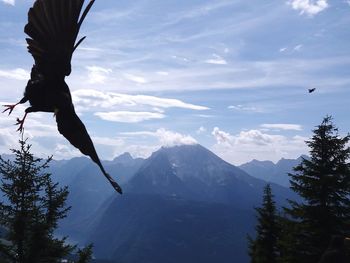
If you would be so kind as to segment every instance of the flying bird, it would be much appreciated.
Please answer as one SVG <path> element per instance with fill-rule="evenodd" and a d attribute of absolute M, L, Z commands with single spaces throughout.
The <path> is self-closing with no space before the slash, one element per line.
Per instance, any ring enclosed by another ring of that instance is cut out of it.
<path fill-rule="evenodd" d="M 17 119 L 18 131 L 22 132 L 25 119 L 28 113 L 35 112 L 53 112 L 56 119 L 58 130 L 71 144 L 80 150 L 83 154 L 88 156 L 98 165 L 102 172 L 117 192 L 122 193 L 122 189 L 118 184 L 105 170 L 98 156 L 92 141 L 83 123 L 79 118 L 75 111 L 70 91 L 68 86 L 65 81 L 65 77 L 70 75 L 71 71 L 71 61 L 73 53 L 85 38 L 83 37 L 77 41 L 78 34 L 81 26 L 85 18 L 92 6 L 95 0 L 90 0 L 82 13 L 82 10 L 85 0 L 36 0 L 28 13 L 28 22 L 23 31 L 29 36 L 26 40 L 28 47 L 28 51 L 33 57 L 35 62 L 31 70 L 31 75 L 25 89 L 23 98 L 17 103 L 12 105 L 3 105 L 6 107 L 4 111 L 10 114 L 17 105 L 29 101 L 30 107 L 26 108 L 23 119 Z"/>
<path fill-rule="evenodd" d="M 312 88 L 307 90 L 309 91 L 307 92 L 311 93 L 315 91 L 316 89 L 317 88 Z"/>

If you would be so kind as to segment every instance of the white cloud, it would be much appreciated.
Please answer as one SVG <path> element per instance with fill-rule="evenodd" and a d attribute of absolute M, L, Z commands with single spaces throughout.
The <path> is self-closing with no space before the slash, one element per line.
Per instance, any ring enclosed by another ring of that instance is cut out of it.
<path fill-rule="evenodd" d="M 194 138 L 188 135 L 185 135 L 175 132 L 164 129 L 161 128 L 156 131 L 156 135 L 159 139 L 159 140 L 163 147 L 164 146 L 170 147 L 172 146 L 181 145 L 186 144 L 184 145 L 189 145 L 196 144 L 197 142 Z"/>
<path fill-rule="evenodd" d="M 139 84 L 143 84 L 147 83 L 147 81 L 144 77 L 138 76 L 131 74 L 128 73 L 124 74 L 124 77 L 129 80 L 135 82 Z"/>
<path fill-rule="evenodd" d="M 230 134 L 220 130 L 218 127 L 215 127 L 213 130 L 212 134 L 215 138 L 218 144 L 229 144 L 229 145 L 233 143 L 234 139 Z"/>
<path fill-rule="evenodd" d="M 3 3 L 14 6 L 15 4 L 15 0 L 2 0 Z"/>
<path fill-rule="evenodd" d="M 279 51 L 279 52 L 283 52 L 287 51 L 288 48 L 286 47 L 282 47 L 284 48 L 280 48 Z"/>
<path fill-rule="evenodd" d="M 91 107 L 95 107 L 103 109 L 110 109 L 114 107 L 127 106 L 127 107 L 146 106 L 154 107 L 159 108 L 170 108 L 174 107 L 195 110 L 208 110 L 209 108 L 202 106 L 186 103 L 177 99 L 163 98 L 153 96 L 145 95 L 135 95 L 123 94 L 111 92 L 103 92 L 95 90 L 77 90 L 72 93 L 75 104 L 76 103 L 81 107 L 91 109 Z"/>
<path fill-rule="evenodd" d="M 226 65 L 227 63 L 227 61 L 223 58 L 220 56 L 216 54 L 211 55 L 214 57 L 212 58 L 204 61 L 207 63 L 210 64 L 222 65 Z"/>
<path fill-rule="evenodd" d="M 128 132 L 120 133 L 121 135 L 128 136 L 138 136 L 136 137 L 143 136 L 148 136 L 157 138 L 160 144 L 160 146 L 170 147 L 178 145 L 188 145 L 197 144 L 197 142 L 194 138 L 189 135 L 180 134 L 180 133 L 164 129 L 165 128 L 161 128 L 159 129 L 158 129 L 154 132 L 148 131 L 132 132 Z"/>
<path fill-rule="evenodd" d="M 297 45 L 292 49 L 295 51 L 300 51 L 302 49 L 303 45 L 301 44 Z"/>
<path fill-rule="evenodd" d="M 73 147 L 68 143 L 69 144 L 65 144 L 57 143 L 53 151 L 51 152 L 54 152 L 54 159 L 69 159 L 74 157 L 78 157 L 82 156 L 82 155 L 79 150 Z M 40 146 L 36 145 L 36 152 L 39 147 Z"/>
<path fill-rule="evenodd" d="M 92 139 L 94 143 L 94 144 L 99 145 L 109 146 L 111 147 L 120 146 L 124 144 L 124 141 L 120 138 L 111 138 L 103 137 L 93 136 Z"/>
<path fill-rule="evenodd" d="M 202 126 L 198 128 L 196 132 L 197 134 L 201 134 L 206 132 L 208 130 L 204 127 Z"/>
<path fill-rule="evenodd" d="M 305 143 L 306 138 L 299 136 L 288 137 L 280 135 L 264 133 L 258 130 L 254 130 L 242 131 L 236 135 L 231 135 L 230 133 L 220 130 L 217 126 L 213 130 L 212 134 L 216 140 L 216 144 L 211 148 L 214 152 L 227 161 L 236 164 L 240 164 L 251 160 L 253 159 L 278 161 L 281 157 L 290 158 L 295 158 L 307 152 L 307 147 Z"/>
<path fill-rule="evenodd" d="M 283 136 L 279 135 L 270 135 L 262 132 L 258 130 L 251 130 L 247 131 L 240 131 L 239 135 L 234 138 L 234 143 L 238 145 L 246 144 L 247 145 L 251 145 L 262 146 L 272 144 L 277 142 L 283 140 Z"/>
<path fill-rule="evenodd" d="M 237 110 L 237 111 L 252 112 L 263 112 L 263 110 L 259 108 L 252 106 L 246 106 L 239 104 L 237 105 L 232 105 L 228 106 L 228 109 Z"/>
<path fill-rule="evenodd" d="M 302 126 L 297 124 L 262 124 L 261 127 L 268 129 L 286 130 L 291 130 L 300 131 L 302 130 Z"/>
<path fill-rule="evenodd" d="M 106 81 L 108 77 L 108 75 L 113 71 L 110 69 L 104 68 L 96 66 L 89 66 L 85 68 L 89 71 L 88 76 L 88 82 L 91 84 L 104 84 Z"/>
<path fill-rule="evenodd" d="M 318 1 L 312 0 L 293 0 L 288 3 L 292 6 L 292 8 L 295 10 L 299 10 L 301 15 L 302 14 L 306 13 L 308 15 L 312 16 L 317 14 L 321 12 L 327 8 L 328 6 L 327 0 L 316 0 Z"/>
<path fill-rule="evenodd" d="M 165 118 L 165 115 L 160 113 L 148 112 L 141 112 L 121 111 L 118 111 L 114 112 L 98 112 L 94 114 L 104 120 L 116 122 L 133 123 L 135 123 L 153 119 L 160 119 Z"/>
<path fill-rule="evenodd" d="M 27 71 L 21 68 L 16 68 L 18 69 L 10 70 L 0 70 L 0 77 L 1 77 L 18 80 L 28 80 L 30 76 L 30 73 Z"/>

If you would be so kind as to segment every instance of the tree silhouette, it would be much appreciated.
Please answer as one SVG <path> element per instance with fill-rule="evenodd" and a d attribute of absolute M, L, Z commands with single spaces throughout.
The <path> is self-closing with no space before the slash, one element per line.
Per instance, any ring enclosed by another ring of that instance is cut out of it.
<path fill-rule="evenodd" d="M 45 171 L 52 158 L 50 157 L 45 160 L 39 158 L 35 158 L 30 151 L 31 147 L 23 138 L 20 142 L 20 148 L 11 150 L 15 157 L 14 161 L 5 160 L 0 156 L 0 173 L 2 177 L 0 189 L 3 193 L 4 199 L 0 204 L 0 225 L 5 227 L 7 244 L 2 242 L 0 246 L 0 253 L 4 262 L 28 263 L 61 262 L 61 260 L 75 249 L 75 246 L 65 244 L 66 238 L 59 239 L 54 236 L 54 232 L 60 219 L 65 218 L 70 207 L 66 207 L 66 202 L 68 194 L 68 187 L 61 188 L 51 180 L 51 175 Z M 87 262 L 91 257 L 91 246 L 84 252 L 87 256 L 85 261 L 79 262 Z"/>
<path fill-rule="evenodd" d="M 257 211 L 257 218 L 258 222 L 256 228 L 256 237 L 257 238 L 253 239 L 248 235 L 249 249 L 249 254 L 251 258 L 251 263 L 272 263 L 276 262 L 277 257 L 278 253 L 277 254 L 278 226 L 278 217 L 276 213 L 276 208 L 275 203 L 273 199 L 273 195 L 269 184 L 267 184 L 264 189 L 263 199 L 262 206 L 254 209 Z"/>
<path fill-rule="evenodd" d="M 321 124 L 314 129 L 312 138 L 306 142 L 310 149 L 310 160 L 303 159 L 300 165 L 294 168 L 295 173 L 289 174 L 291 178 L 291 189 L 302 197 L 302 202 L 290 201 L 290 207 L 285 209 L 287 217 L 289 220 L 290 229 L 294 229 L 294 244 L 288 244 L 294 246 L 294 259 L 290 262 L 317 262 L 320 258 L 323 252 L 327 247 L 332 235 L 348 235 L 350 232 L 350 202 L 349 198 L 350 192 L 350 167 L 348 162 L 350 155 L 350 149 L 347 145 L 350 139 L 350 134 L 343 137 L 340 136 L 338 130 L 334 125 L 332 121 L 332 117 L 328 116 L 323 119 Z"/>

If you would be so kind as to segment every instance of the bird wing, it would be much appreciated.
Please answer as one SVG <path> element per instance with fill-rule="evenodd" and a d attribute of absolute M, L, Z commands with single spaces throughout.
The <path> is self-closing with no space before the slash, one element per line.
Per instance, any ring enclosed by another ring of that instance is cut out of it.
<path fill-rule="evenodd" d="M 28 50 L 32 55 L 35 61 L 36 66 L 38 66 L 41 72 L 53 72 L 67 76 L 70 74 L 71 70 L 70 62 L 74 51 L 77 47 L 84 39 L 85 37 L 76 42 L 80 27 L 95 0 L 91 0 L 80 17 L 80 14 L 85 0 L 36 0 L 32 8 L 29 9 L 28 16 L 28 22 L 23 31 L 30 37 L 26 39 L 28 46 Z"/>
<path fill-rule="evenodd" d="M 80 150 L 84 155 L 88 155 L 100 168 L 102 172 L 117 192 L 122 193 L 122 189 L 114 180 L 104 169 L 97 154 L 92 141 L 83 123 L 73 110 L 65 111 L 67 110 L 61 110 L 56 113 L 56 119 L 58 130 L 72 145 Z"/>

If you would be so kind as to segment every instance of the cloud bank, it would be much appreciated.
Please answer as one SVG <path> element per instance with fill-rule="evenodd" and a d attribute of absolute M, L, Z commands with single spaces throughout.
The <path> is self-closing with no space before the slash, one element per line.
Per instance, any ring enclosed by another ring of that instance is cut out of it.
<path fill-rule="evenodd" d="M 295 158 L 307 152 L 307 148 L 305 141 L 307 138 L 297 135 L 290 137 L 282 135 L 271 134 L 257 130 L 242 131 L 236 135 L 232 135 L 229 133 L 222 130 L 217 127 L 215 127 L 212 132 L 213 136 L 217 143 L 212 148 L 213 151 L 225 160 L 234 164 L 241 164 L 253 159 L 278 161 L 281 157 L 290 158 Z"/>

